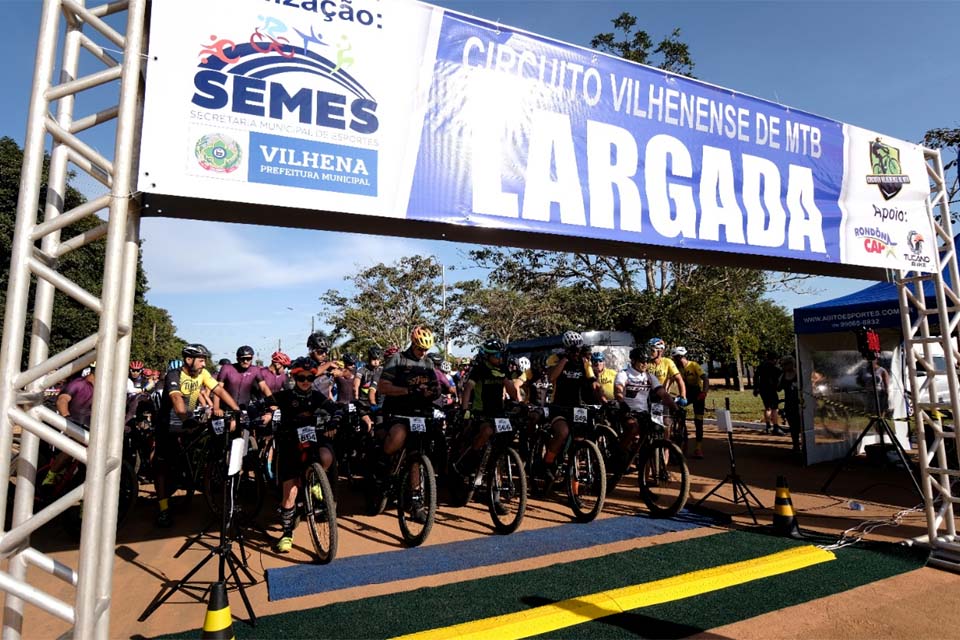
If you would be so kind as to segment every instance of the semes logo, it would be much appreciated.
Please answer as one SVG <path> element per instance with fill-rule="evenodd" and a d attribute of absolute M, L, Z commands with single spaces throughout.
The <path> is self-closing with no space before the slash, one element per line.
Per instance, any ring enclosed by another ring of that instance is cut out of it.
<path fill-rule="evenodd" d="M 910 184 L 909 176 L 902 174 L 899 149 L 882 143 L 879 137 L 874 141 L 870 143 L 870 163 L 872 173 L 866 176 L 866 184 L 876 184 L 885 200 L 889 200 L 899 194 L 903 184 Z"/>
<path fill-rule="evenodd" d="M 884 254 L 885 257 L 897 257 L 894 248 L 898 244 L 893 242 L 889 234 L 876 227 L 858 227 L 854 229 L 854 238 L 862 238 L 864 250 L 868 253 Z"/>
<path fill-rule="evenodd" d="M 378 130 L 377 102 L 362 84 L 347 71 L 355 61 L 351 53 L 352 47 L 346 36 L 341 37 L 334 53 L 330 52 L 331 45 L 311 28 L 309 35 L 289 27 L 277 18 L 260 16 L 263 23 L 254 28 L 247 41 L 237 44 L 231 40 L 211 35 L 212 44 L 202 45 L 199 68 L 194 78 L 195 93 L 190 101 L 199 107 L 212 110 L 229 110 L 233 113 L 282 120 L 292 113 L 301 124 L 353 131 L 359 134 L 372 134 Z M 336 86 L 337 91 L 322 91 L 304 85 L 303 79 L 323 78 Z M 332 53 L 334 60 L 309 49 L 312 44 L 327 48 L 324 53 Z M 290 37 L 302 41 L 302 48 L 291 44 Z"/>

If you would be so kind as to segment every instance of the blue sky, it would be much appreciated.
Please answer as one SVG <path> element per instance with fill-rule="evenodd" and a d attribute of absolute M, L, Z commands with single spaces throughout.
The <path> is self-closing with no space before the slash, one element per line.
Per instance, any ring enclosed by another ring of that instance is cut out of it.
<path fill-rule="evenodd" d="M 960 21 L 960 2 L 865 1 L 861 2 L 658 1 L 626 2 L 555 0 L 465 1 L 447 0 L 435 4 L 583 46 L 597 33 L 613 30 L 610 20 L 624 11 L 632 13 L 656 41 L 677 27 L 693 53 L 696 77 L 708 82 L 906 140 L 919 141 L 926 129 L 960 126 L 960 89 L 955 28 Z M 447 283 L 464 277 L 465 254 L 472 246 L 444 242 L 165 219 L 145 219 L 142 226 L 144 261 L 151 287 L 149 301 L 170 310 L 182 338 L 206 343 L 218 357 L 231 356 L 238 345 L 246 343 L 267 356 L 280 342 L 286 350 L 299 354 L 324 290 L 345 287 L 344 276 L 377 262 L 389 262 L 412 252 L 434 255 L 447 266 Z M 32 75 L 31 52 L 35 50 L 41 0 L 0 0 L 0 20 L 5 26 L 9 54 L 0 59 L 0 73 L 6 89 L 0 93 L 0 134 L 23 142 Z M 816 278 L 805 295 L 782 293 L 772 297 L 789 309 L 859 289 L 869 282 Z M 107 156 L 112 156 L 110 135 L 100 133 L 87 140 Z M 198 268 L 185 262 L 200 246 L 207 257 Z M 100 189 L 80 181 L 76 186 L 94 193 Z M 154 0 L 189 4 L 198 0 Z M 195 286 L 197 272 L 203 275 L 203 285 Z"/>

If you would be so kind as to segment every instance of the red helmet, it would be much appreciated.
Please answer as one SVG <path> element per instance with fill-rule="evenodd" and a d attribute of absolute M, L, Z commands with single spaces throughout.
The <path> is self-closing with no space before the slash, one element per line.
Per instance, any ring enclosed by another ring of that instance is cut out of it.
<path fill-rule="evenodd" d="M 271 359 L 271 363 L 276 363 L 280 365 L 285 367 L 290 365 L 291 363 L 289 356 L 281 351 L 277 351 L 272 354 Z"/>
<path fill-rule="evenodd" d="M 143 370 L 144 368 L 144 363 L 141 361 L 137 360 L 133 360 L 130 362 L 129 369 Z"/>
<path fill-rule="evenodd" d="M 387 360 L 397 353 L 400 349 L 396 346 L 390 346 L 385 349 L 383 354 L 384 360 Z"/>

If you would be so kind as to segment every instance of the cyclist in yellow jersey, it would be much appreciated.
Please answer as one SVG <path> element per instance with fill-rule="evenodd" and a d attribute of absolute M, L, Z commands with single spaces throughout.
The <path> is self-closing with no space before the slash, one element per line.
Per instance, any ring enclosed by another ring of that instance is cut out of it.
<path fill-rule="evenodd" d="M 601 401 L 610 401 L 614 400 L 614 382 L 617 372 L 605 367 L 605 354 L 602 352 L 595 352 L 591 354 L 591 362 L 596 378 L 596 383 L 600 393 L 602 394 Z"/>
<path fill-rule="evenodd" d="M 675 389 L 679 407 L 685 406 L 687 394 L 683 378 L 676 364 L 669 358 L 664 358 L 665 344 L 663 340 L 655 337 L 650 339 L 647 344 L 654 357 L 648 366 L 648 370 L 653 373 L 668 392 L 674 393 Z"/>
<path fill-rule="evenodd" d="M 677 366 L 681 369 L 685 384 L 687 401 L 694 406 L 694 417 L 696 444 L 693 457 L 699 459 L 703 458 L 702 446 L 703 432 L 703 421 L 705 409 L 705 400 L 709 387 L 709 380 L 707 375 L 699 364 L 687 358 L 687 349 L 682 346 L 677 346 L 672 351 L 671 355 Z"/>

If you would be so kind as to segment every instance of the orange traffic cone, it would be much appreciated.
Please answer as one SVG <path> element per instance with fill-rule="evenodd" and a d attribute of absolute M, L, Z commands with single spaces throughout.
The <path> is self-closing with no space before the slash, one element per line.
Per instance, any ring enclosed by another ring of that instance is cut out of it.
<path fill-rule="evenodd" d="M 773 530 L 779 535 L 788 536 L 794 538 L 802 538 L 803 535 L 799 528 L 795 515 L 786 478 L 778 475 L 776 489 L 775 509 L 773 521 Z"/>
<path fill-rule="evenodd" d="M 232 624 L 232 618 L 227 597 L 225 582 L 217 582 L 212 584 L 210 597 L 203 627 L 202 640 L 236 640 Z"/>

